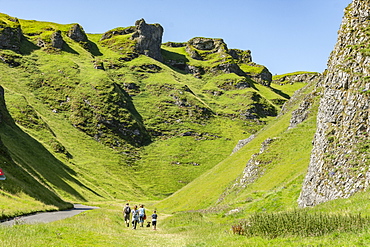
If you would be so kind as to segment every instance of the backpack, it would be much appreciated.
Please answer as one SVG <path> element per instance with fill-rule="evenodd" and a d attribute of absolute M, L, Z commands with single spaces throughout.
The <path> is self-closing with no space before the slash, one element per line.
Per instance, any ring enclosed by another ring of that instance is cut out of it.
<path fill-rule="evenodd" d="M 125 215 L 126 214 L 130 214 L 131 210 L 129 206 L 126 206 L 124 210 Z"/>

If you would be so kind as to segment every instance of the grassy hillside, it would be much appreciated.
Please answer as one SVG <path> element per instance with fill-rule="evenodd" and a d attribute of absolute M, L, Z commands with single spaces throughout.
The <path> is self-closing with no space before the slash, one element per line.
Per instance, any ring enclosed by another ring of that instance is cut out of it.
<path fill-rule="evenodd" d="M 295 99 L 291 105 L 287 105 L 287 113 L 277 118 L 257 133 L 255 138 L 246 145 L 242 149 L 226 158 L 214 167 L 200 176 L 190 184 L 184 187 L 173 195 L 160 202 L 157 206 L 165 210 L 178 211 L 203 209 L 211 206 L 222 209 L 222 211 L 238 208 L 244 213 L 266 210 L 272 211 L 281 210 L 297 206 L 296 201 L 299 195 L 301 184 L 309 162 L 310 154 L 315 127 L 315 115 L 318 105 L 318 97 L 308 119 L 295 128 L 288 129 L 292 111 L 296 109 L 307 94 L 312 92 L 314 85 L 310 83 Z M 262 163 L 263 175 L 247 187 L 233 186 L 237 181 L 251 156 L 259 151 L 262 142 L 269 138 L 277 138 L 258 159 Z M 267 207 L 266 202 L 272 203 Z"/>
<path fill-rule="evenodd" d="M 162 45 L 163 63 L 136 53 L 134 41 L 130 39 L 130 34 L 116 35 L 101 41 L 102 34 L 87 34 L 88 41 L 77 42 L 68 37 L 73 24 L 69 25 L 23 20 L 17 20 L 23 32 L 19 50 L 0 49 L 0 79 L 5 90 L 5 103 L 1 113 L 8 120 L 1 122 L 0 132 L 4 153 L 3 158 L 7 163 L 2 166 L 9 178 L 1 183 L 2 218 L 37 211 L 60 209 L 70 207 L 69 202 L 98 202 L 106 208 L 104 201 L 154 201 L 166 199 L 158 203 L 150 202 L 151 207 L 168 213 L 179 211 L 210 208 L 216 218 L 232 209 L 238 209 L 239 213 L 226 220 L 231 224 L 235 217 L 244 217 L 252 211 L 281 210 L 294 207 L 299 185 L 307 164 L 310 150 L 310 143 L 315 125 L 314 114 L 300 126 L 287 131 L 291 111 L 297 108 L 303 96 L 313 90 L 313 86 L 308 87 L 288 109 L 286 114 L 276 118 L 283 105 L 296 90 L 307 84 L 301 83 L 282 85 L 270 84 L 266 67 L 251 62 L 249 51 L 229 51 L 221 39 L 196 38 L 179 47 Z M 266 164 L 264 171 L 266 176 L 261 176 L 252 186 L 242 189 L 234 186 L 250 157 L 260 149 L 260 144 L 268 138 L 278 138 L 260 158 Z M 230 155 L 237 142 L 253 134 L 257 137 L 237 153 Z M 59 31 L 64 41 L 62 49 L 52 47 L 51 35 Z M 196 44 L 196 40 L 215 43 L 215 47 L 206 51 Z M 176 218 L 167 222 L 174 230 L 177 226 Z M 3 20 L 9 20 L 8 16 L 2 15 Z M 207 224 L 213 224 L 211 219 Z"/>

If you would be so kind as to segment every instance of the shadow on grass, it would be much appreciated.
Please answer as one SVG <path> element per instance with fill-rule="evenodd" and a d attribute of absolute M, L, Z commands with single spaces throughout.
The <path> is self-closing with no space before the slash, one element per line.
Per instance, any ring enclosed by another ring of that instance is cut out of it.
<path fill-rule="evenodd" d="M 162 49 L 161 52 L 164 59 L 166 65 L 177 72 L 183 74 L 188 74 L 186 71 L 187 62 L 189 62 L 185 55 L 184 55 L 166 50 Z"/>
<path fill-rule="evenodd" d="M 63 46 L 63 50 L 67 52 L 72 54 L 79 55 L 79 53 L 73 49 L 65 42 L 64 42 Z"/>
<path fill-rule="evenodd" d="M 103 55 L 100 51 L 97 45 L 93 42 L 89 40 L 88 40 L 87 44 L 89 52 L 94 56 L 101 56 Z"/>
<path fill-rule="evenodd" d="M 290 99 L 290 96 L 289 95 L 285 93 L 280 90 L 270 87 L 271 90 L 277 94 L 283 97 L 288 100 Z"/>
<path fill-rule="evenodd" d="M 23 38 L 21 42 L 21 44 L 20 53 L 24 55 L 30 55 L 33 51 L 41 49 L 41 48 L 37 46 L 26 38 Z"/>
<path fill-rule="evenodd" d="M 81 201 L 87 201 L 84 196 L 69 184 L 72 183 L 91 192 L 100 197 L 102 196 L 98 193 L 86 186 L 73 176 L 77 176 L 76 172 L 54 157 L 47 149 L 17 126 L 7 110 L 3 99 L 0 99 L 0 110 L 2 117 L 2 121 L 0 124 L 0 134 L 2 142 L 3 152 L 8 155 L 1 155 L 1 162 L 3 159 L 2 167 L 8 178 L 2 183 L 0 188 L 12 194 L 25 193 L 31 197 L 48 205 L 54 205 L 61 208 L 65 208 L 69 203 L 64 202 L 57 194 L 54 188 L 63 191 Z"/>

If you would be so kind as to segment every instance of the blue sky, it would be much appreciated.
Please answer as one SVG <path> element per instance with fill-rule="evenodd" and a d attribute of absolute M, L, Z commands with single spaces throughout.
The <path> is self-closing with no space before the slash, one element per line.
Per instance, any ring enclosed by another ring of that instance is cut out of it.
<path fill-rule="evenodd" d="M 297 71 L 313 71 L 322 72 L 326 67 L 328 58 L 335 45 L 344 9 L 352 0 L 230 0 L 226 1 L 214 0 L 187 0 L 183 1 L 165 0 L 142 0 L 138 1 L 128 0 L 91 0 L 87 1 L 71 0 L 0 0 L 0 12 L 22 19 L 56 22 L 62 24 L 77 23 L 81 24 L 87 33 L 101 33 L 117 27 L 133 26 L 136 20 L 143 18 L 149 23 L 160 23 L 164 29 L 163 42 L 171 41 L 184 42 L 194 37 L 222 38 L 227 43 L 228 47 L 252 51 L 253 62 L 266 65 L 273 74 L 280 74 Z"/>

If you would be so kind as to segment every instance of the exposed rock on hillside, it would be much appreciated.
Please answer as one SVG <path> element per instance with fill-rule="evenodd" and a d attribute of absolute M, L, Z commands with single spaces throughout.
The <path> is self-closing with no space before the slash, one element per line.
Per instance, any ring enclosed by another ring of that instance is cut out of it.
<path fill-rule="evenodd" d="M 237 152 L 238 151 L 247 144 L 252 141 L 255 137 L 255 136 L 253 133 L 251 136 L 246 139 L 240 140 L 239 141 L 237 145 L 235 147 L 232 152 L 232 154 Z"/>
<path fill-rule="evenodd" d="M 227 51 L 227 47 L 225 43 L 222 39 L 215 39 L 207 38 L 197 37 L 188 41 L 188 47 L 193 47 L 196 49 L 204 51 L 212 51 L 212 53 L 214 53 L 218 52 L 218 53 Z"/>
<path fill-rule="evenodd" d="M 259 73 L 253 74 L 253 73 L 248 75 L 252 78 L 251 79 L 265 86 L 270 86 L 272 79 L 272 75 L 270 71 L 264 66 L 253 64 L 252 65 L 252 66 L 259 67 L 263 68 L 262 69 Z"/>
<path fill-rule="evenodd" d="M 277 138 L 268 138 L 263 142 L 261 143 L 261 147 L 259 152 L 252 155 L 250 159 L 248 161 L 242 173 L 240 178 L 237 179 L 231 187 L 231 189 L 237 189 L 237 190 L 246 188 L 246 187 L 254 182 L 260 177 L 262 176 L 266 169 L 266 165 L 267 165 L 272 162 L 267 162 L 260 159 L 260 157 Z M 218 202 L 221 202 L 225 196 L 228 192 L 224 192 L 224 194 L 219 198 Z M 253 134 L 252 136 L 244 141 L 247 142 L 251 141 L 252 137 L 253 140 L 254 136 Z M 242 141 L 237 144 L 241 144 Z"/>
<path fill-rule="evenodd" d="M 100 40 L 101 41 L 112 38 L 113 36 L 120 35 L 124 35 L 134 33 L 136 29 L 132 26 L 133 27 L 123 28 L 119 28 L 111 30 L 103 34 L 103 35 Z"/>
<path fill-rule="evenodd" d="M 298 109 L 294 110 L 292 113 L 292 117 L 290 121 L 290 124 L 288 129 L 296 127 L 299 124 L 303 122 L 303 121 L 307 119 L 314 102 L 315 95 L 314 93 L 310 93 L 304 98 Z"/>
<path fill-rule="evenodd" d="M 233 58 L 234 59 L 240 63 L 251 63 L 252 61 L 251 51 L 249 50 L 230 49 L 229 49 L 229 53 Z"/>
<path fill-rule="evenodd" d="M 305 82 L 307 83 L 311 81 L 316 80 L 322 77 L 323 76 L 319 73 L 298 73 L 294 74 L 288 74 L 280 76 L 276 79 L 273 79 L 273 83 L 280 84 L 284 84 L 288 83 L 292 84 L 296 82 Z"/>
<path fill-rule="evenodd" d="M 276 138 L 267 138 L 261 145 L 261 147 L 259 153 L 254 154 L 248 162 L 243 172 L 243 176 L 242 177 L 239 181 L 239 183 L 241 187 L 245 187 L 250 184 L 254 182 L 263 172 L 263 170 L 262 166 L 267 164 L 262 162 L 258 159 L 258 156 L 262 154 L 275 139 Z"/>
<path fill-rule="evenodd" d="M 0 22 L 0 49 L 9 49 L 14 51 L 19 52 L 20 48 L 21 39 L 23 35 L 22 32 L 18 19 L 9 17 L 8 19 L 10 23 L 10 24 Z"/>
<path fill-rule="evenodd" d="M 241 70 L 239 66 L 238 65 L 234 63 L 230 63 L 226 62 L 227 63 L 222 63 L 217 66 L 213 67 L 211 70 L 212 73 L 215 73 L 220 72 L 228 74 L 233 73 L 240 76 L 246 76 L 245 72 Z"/>
<path fill-rule="evenodd" d="M 87 42 L 88 40 L 87 36 L 83 29 L 79 24 L 76 24 L 72 26 L 68 33 L 68 37 L 69 37 L 73 40 L 77 42 Z"/>
<path fill-rule="evenodd" d="M 122 60 L 129 61 L 138 56 L 138 54 L 142 54 L 162 62 L 161 46 L 162 42 L 163 28 L 160 24 L 147 24 L 144 19 L 139 19 L 141 20 L 136 21 L 135 26 L 124 28 L 116 28 L 107 32 L 103 34 L 100 40 L 101 42 L 109 45 L 111 43 L 115 41 L 108 41 L 116 36 L 119 36 L 131 34 L 131 36 L 129 39 L 132 44 L 133 48 L 126 52 L 127 57 Z M 122 44 L 113 45 L 121 54 L 127 47 L 122 46 Z M 124 44 L 127 46 L 128 43 Z"/>
<path fill-rule="evenodd" d="M 59 31 L 54 32 L 51 37 L 52 47 L 59 49 L 62 49 L 64 43 L 61 33 L 61 31 L 57 30 Z"/>
<path fill-rule="evenodd" d="M 298 202 L 301 207 L 312 206 L 330 200 L 338 198 L 347 198 L 356 192 L 368 188 L 370 179 L 370 157 L 369 153 L 370 141 L 369 135 L 370 131 L 369 99 L 370 85 L 369 79 L 370 53 L 368 47 L 370 40 L 368 29 L 370 22 L 370 0 L 354 0 L 347 8 L 341 26 L 337 43 L 331 55 L 328 65 L 328 71 L 324 80 L 324 92 L 321 100 L 317 120 L 317 129 L 310 163 L 301 194 Z"/>
<path fill-rule="evenodd" d="M 136 50 L 140 53 L 155 59 L 162 62 L 161 48 L 163 31 L 163 27 L 159 24 L 147 24 L 144 19 L 142 19 L 135 22 L 135 31 L 132 36 L 132 39 L 136 41 Z"/>

